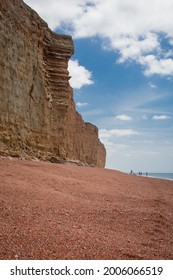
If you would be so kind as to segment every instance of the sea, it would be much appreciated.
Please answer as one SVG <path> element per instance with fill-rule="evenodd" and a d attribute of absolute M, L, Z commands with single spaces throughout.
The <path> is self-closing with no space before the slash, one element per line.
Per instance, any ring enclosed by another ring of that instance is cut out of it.
<path fill-rule="evenodd" d="M 149 173 L 149 171 L 147 177 L 155 178 L 164 179 L 170 180 L 173 181 L 173 173 Z M 142 176 L 146 176 L 145 172 L 144 174 L 143 172 Z M 135 174 L 138 175 L 138 173 Z"/>
<path fill-rule="evenodd" d="M 173 181 L 173 173 L 148 173 L 148 177 L 157 178 L 161 179 L 165 179 Z"/>

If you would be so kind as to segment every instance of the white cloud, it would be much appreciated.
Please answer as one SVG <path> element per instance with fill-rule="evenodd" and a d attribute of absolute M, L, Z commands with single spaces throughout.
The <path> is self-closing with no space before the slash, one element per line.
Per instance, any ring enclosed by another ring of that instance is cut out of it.
<path fill-rule="evenodd" d="M 155 115 L 151 118 L 154 120 L 162 120 L 171 119 L 171 117 L 166 115 Z"/>
<path fill-rule="evenodd" d="M 105 129 L 100 129 L 99 132 L 99 137 L 100 139 L 104 139 L 112 137 L 121 137 L 128 136 L 137 135 L 140 133 L 132 129 L 113 129 L 109 130 Z"/>
<path fill-rule="evenodd" d="M 149 82 L 149 86 L 152 88 L 157 88 L 157 86 L 151 82 Z"/>
<path fill-rule="evenodd" d="M 159 59 L 154 55 L 149 55 L 141 57 L 140 56 L 139 60 L 142 65 L 145 66 L 145 72 L 146 76 L 149 76 L 155 74 L 159 74 L 163 76 L 168 76 L 173 74 L 173 59 L 170 58 L 166 59 Z"/>
<path fill-rule="evenodd" d="M 123 121 L 128 121 L 132 120 L 132 117 L 127 115 L 117 115 L 115 118 L 115 119 Z"/>
<path fill-rule="evenodd" d="M 78 107 L 85 107 L 89 104 L 87 103 L 83 102 L 85 103 L 77 102 L 76 105 Z"/>
<path fill-rule="evenodd" d="M 39 14 L 48 24 L 51 29 L 54 29 L 63 25 L 63 27 L 68 29 L 71 26 L 69 25 L 73 26 L 73 22 L 75 18 L 77 18 L 81 17 L 84 13 L 86 5 L 88 1 L 86 0 L 62 0 L 64 1 L 58 0 L 48 0 L 50 1 L 44 0 L 24 0 L 25 4 L 26 3 L 39 13 Z"/>
<path fill-rule="evenodd" d="M 106 139 L 105 137 L 104 142 L 104 144 L 106 148 L 107 151 L 109 151 L 109 153 L 112 152 L 116 152 L 121 150 L 125 150 L 129 148 L 129 145 L 127 144 L 116 143 L 115 141 L 113 142 L 114 141 L 110 141 L 110 139 Z"/>
<path fill-rule="evenodd" d="M 70 60 L 69 62 L 68 69 L 72 78 L 70 80 L 70 85 L 75 89 L 79 89 L 84 86 L 93 84 L 92 77 L 92 73 L 85 68 L 84 66 L 80 66 L 77 60 Z"/>
<path fill-rule="evenodd" d="M 50 27 L 54 29 L 57 27 L 62 28 L 65 32 L 70 34 L 75 38 L 82 38 L 98 36 L 102 39 L 104 43 L 103 45 L 112 50 L 118 51 L 120 56 L 118 62 L 123 63 L 126 61 L 134 61 L 142 65 L 144 69 L 144 74 L 149 76 L 155 74 L 168 76 L 173 74 L 173 61 L 171 58 L 171 53 L 166 53 L 163 47 L 162 38 L 159 34 L 165 34 L 165 39 L 167 38 L 169 44 L 173 44 L 173 22 L 172 18 L 173 4 L 173 0 L 150 0 L 149 5 L 147 0 L 142 0 L 138 1 L 134 0 L 109 0 L 105 1 L 101 0 L 62 0 L 64 1 L 56 0 L 25 0 L 25 2 L 32 6 L 49 24 Z"/>
<path fill-rule="evenodd" d="M 159 32 L 161 31 L 168 34 L 169 36 L 173 36 L 172 21 L 173 0 L 150 0 L 150 4 L 144 0 L 137 1 L 135 0 L 109 0 L 105 1 L 101 0 L 65 0 L 61 1 L 55 0 L 25 0 L 25 2 L 39 12 L 42 17 L 48 22 L 51 28 L 59 27 L 62 24 L 66 22 L 72 25 L 75 35 L 79 37 L 84 36 L 91 36 L 97 34 L 103 35 L 110 38 L 124 34 L 132 35 L 136 34 L 141 35 L 149 31 Z"/>
<path fill-rule="evenodd" d="M 125 37 L 126 38 L 120 37 L 117 41 L 117 38 L 113 43 L 113 47 L 119 49 L 120 55 L 119 63 L 122 63 L 129 59 L 139 61 L 139 58 L 143 55 L 155 51 L 153 50 L 158 50 L 160 49 L 160 45 L 159 43 L 157 34 L 152 33 L 150 32 L 145 33 L 147 34 L 137 36 Z"/>

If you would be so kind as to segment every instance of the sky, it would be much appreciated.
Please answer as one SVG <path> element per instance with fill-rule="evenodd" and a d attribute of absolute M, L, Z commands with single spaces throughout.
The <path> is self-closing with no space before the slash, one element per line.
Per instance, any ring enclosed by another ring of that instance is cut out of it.
<path fill-rule="evenodd" d="M 71 35 L 73 37 L 75 52 L 69 62 L 69 72 L 72 77 L 70 83 L 74 90 L 74 96 L 77 111 L 82 115 L 85 121 L 95 124 L 99 130 L 99 138 L 105 146 L 107 151 L 106 167 L 126 172 L 134 171 L 151 172 L 173 172 L 173 0 L 106 0 L 25 0 L 24 2 L 37 11 L 42 18 L 46 21 L 51 29 L 58 33 Z"/>

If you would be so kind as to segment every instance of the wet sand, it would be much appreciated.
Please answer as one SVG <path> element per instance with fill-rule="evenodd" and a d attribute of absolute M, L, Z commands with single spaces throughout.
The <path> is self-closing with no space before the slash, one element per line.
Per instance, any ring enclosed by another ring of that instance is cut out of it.
<path fill-rule="evenodd" d="M 107 169 L 55 164 L 50 163 L 15 160 L 0 158 L 0 259 L 63 259 L 95 259 L 99 260 L 106 259 L 173 259 L 173 181 L 130 175 L 120 172 Z"/>

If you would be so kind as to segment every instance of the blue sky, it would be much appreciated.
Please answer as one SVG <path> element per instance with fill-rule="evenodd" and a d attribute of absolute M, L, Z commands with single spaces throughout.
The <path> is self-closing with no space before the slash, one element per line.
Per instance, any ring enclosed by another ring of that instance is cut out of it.
<path fill-rule="evenodd" d="M 26 0 L 25 2 L 39 13 L 42 18 L 47 21 L 51 29 L 59 33 L 69 34 L 73 36 L 75 52 L 69 63 L 69 70 L 72 77 L 70 82 L 74 90 L 74 96 L 77 110 L 81 113 L 85 121 L 94 123 L 99 129 L 99 136 L 107 150 L 107 160 L 106 167 L 128 172 L 132 169 L 137 172 L 173 172 L 173 23 L 172 18 L 173 0 L 137 0 L 89 0 Z"/>

